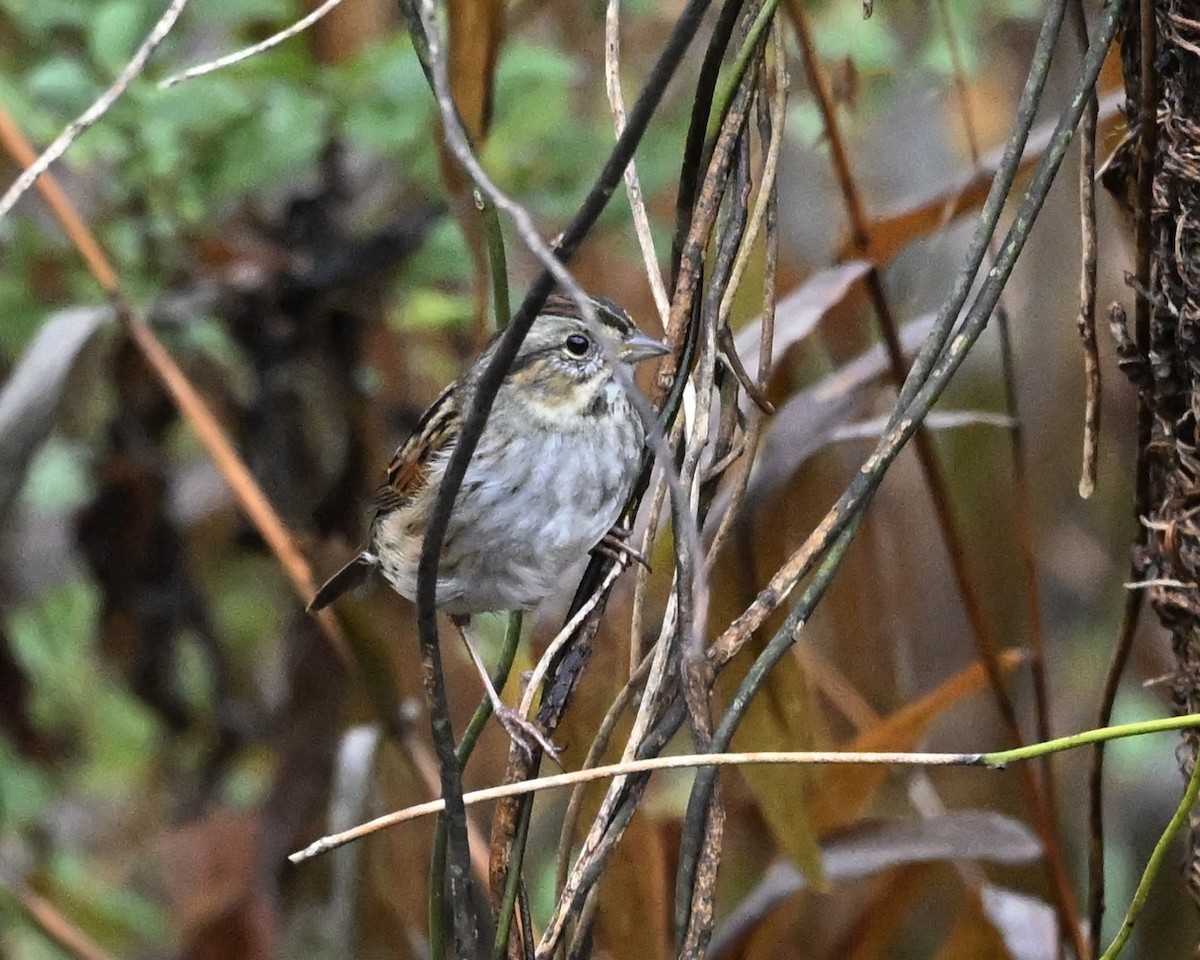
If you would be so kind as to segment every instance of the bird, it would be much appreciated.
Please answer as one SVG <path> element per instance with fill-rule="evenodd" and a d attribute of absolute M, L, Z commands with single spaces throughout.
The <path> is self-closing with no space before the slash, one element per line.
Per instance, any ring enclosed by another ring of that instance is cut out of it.
<path fill-rule="evenodd" d="M 547 739 L 502 705 L 469 636 L 470 617 L 481 612 L 531 610 L 560 586 L 565 570 L 591 551 L 641 559 L 624 540 L 628 532 L 617 525 L 640 468 L 646 437 L 642 420 L 614 365 L 632 366 L 670 352 L 667 346 L 639 329 L 627 311 L 607 298 L 590 294 L 596 324 L 589 324 L 575 299 L 552 293 L 533 322 L 496 395 L 493 406 L 454 501 L 440 555 L 434 605 L 457 626 L 480 673 L 497 717 L 527 752 L 526 734 L 555 754 Z M 498 348 L 499 331 L 465 372 L 436 398 L 388 464 L 385 483 L 377 490 L 367 544 L 315 593 L 308 610 L 319 611 L 377 570 L 398 594 L 415 601 L 418 565 L 424 538 L 451 455 L 482 375 Z"/>

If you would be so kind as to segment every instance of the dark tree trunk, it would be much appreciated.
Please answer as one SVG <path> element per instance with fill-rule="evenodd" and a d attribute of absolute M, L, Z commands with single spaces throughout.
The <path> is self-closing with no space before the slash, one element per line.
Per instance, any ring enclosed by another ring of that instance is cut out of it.
<path fill-rule="evenodd" d="M 1196 450 L 1200 404 L 1200 5 L 1194 0 L 1153 0 L 1156 38 L 1150 73 L 1143 69 L 1139 3 L 1132 4 L 1124 54 L 1131 123 L 1139 139 L 1132 167 L 1143 145 L 1151 148 L 1130 182 L 1144 185 L 1144 171 L 1150 170 L 1149 188 L 1137 191 L 1149 207 L 1149 220 L 1137 228 L 1144 289 L 1139 291 L 1138 338 L 1145 364 L 1141 380 L 1146 408 L 1139 510 L 1147 521 L 1146 545 L 1137 555 L 1143 578 L 1161 578 L 1165 585 L 1153 587 L 1149 597 L 1163 625 L 1170 630 L 1178 669 L 1173 695 L 1180 712 L 1200 713 L 1200 530 L 1200 451 Z M 1186 874 L 1191 893 L 1200 903 L 1200 835 L 1193 821 Z M 1190 775 L 1196 754 L 1196 738 L 1192 734 L 1180 755 L 1185 774 Z M 1143 91 L 1154 101 L 1155 124 L 1136 123 L 1143 109 Z M 1154 127 L 1144 141 L 1142 127 Z"/>

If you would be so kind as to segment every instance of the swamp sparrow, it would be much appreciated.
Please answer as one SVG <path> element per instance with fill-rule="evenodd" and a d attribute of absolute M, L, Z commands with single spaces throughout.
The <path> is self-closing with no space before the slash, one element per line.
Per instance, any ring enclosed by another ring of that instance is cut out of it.
<path fill-rule="evenodd" d="M 592 549 L 629 550 L 606 535 L 614 528 L 637 475 L 645 439 L 643 424 L 607 357 L 629 365 L 669 352 L 663 344 L 641 332 L 622 308 L 604 298 L 593 298 L 599 331 L 592 331 L 574 301 L 555 294 L 534 321 L 500 389 L 455 501 L 441 554 L 435 604 L 462 628 L 473 613 L 533 608 L 560 585 L 566 569 Z M 449 457 L 480 376 L 497 347 L 495 336 L 472 367 L 442 392 L 424 414 L 415 432 L 391 458 L 385 484 L 378 493 L 367 546 L 319 589 L 309 609 L 320 610 L 377 568 L 400 595 L 415 600 L 418 563 L 425 533 Z"/>

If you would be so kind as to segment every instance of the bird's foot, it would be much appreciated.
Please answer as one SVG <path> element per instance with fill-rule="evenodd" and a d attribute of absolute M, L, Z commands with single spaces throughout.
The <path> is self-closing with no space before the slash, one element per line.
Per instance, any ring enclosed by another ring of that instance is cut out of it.
<path fill-rule="evenodd" d="M 535 747 L 539 748 L 561 768 L 563 767 L 558 747 L 542 731 L 533 721 L 521 715 L 519 711 L 507 707 L 502 704 L 493 704 L 494 714 L 505 729 L 513 742 L 528 761 L 532 760 Z"/>
<path fill-rule="evenodd" d="M 647 557 L 631 545 L 629 541 L 632 531 L 620 526 L 614 526 L 592 549 L 592 553 L 606 557 L 627 567 L 632 562 L 638 562 L 650 572 L 651 568 Z"/>

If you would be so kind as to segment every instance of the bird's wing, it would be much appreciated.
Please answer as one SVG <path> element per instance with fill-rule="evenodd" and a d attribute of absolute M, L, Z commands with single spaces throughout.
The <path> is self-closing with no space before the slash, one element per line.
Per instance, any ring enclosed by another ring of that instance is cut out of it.
<path fill-rule="evenodd" d="M 457 393 L 458 384 L 454 383 L 447 387 L 425 412 L 415 432 L 394 454 L 388 466 L 386 483 L 376 492 L 375 505 L 377 512 L 390 512 L 410 502 L 426 483 L 433 457 L 454 443 L 459 433 L 461 422 Z"/>

